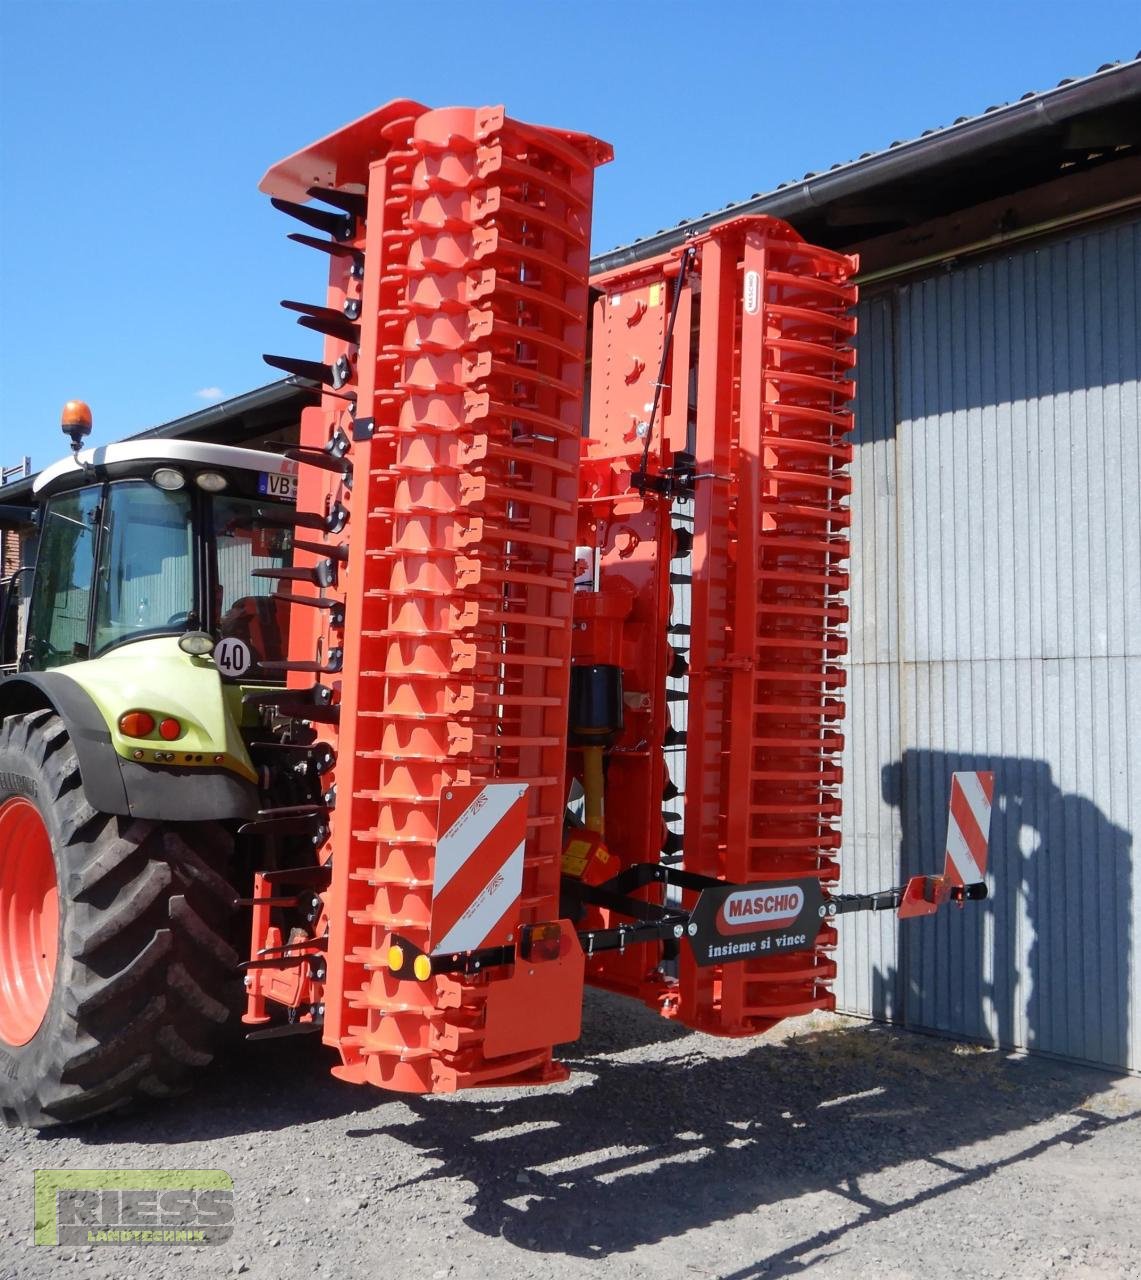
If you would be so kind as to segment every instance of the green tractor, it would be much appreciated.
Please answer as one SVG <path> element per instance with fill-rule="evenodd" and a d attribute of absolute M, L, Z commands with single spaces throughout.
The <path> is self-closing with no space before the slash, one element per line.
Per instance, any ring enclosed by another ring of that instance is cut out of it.
<path fill-rule="evenodd" d="M 80 1119 L 145 1098 L 179 1093 L 212 1057 L 241 995 L 234 886 L 250 884 L 248 845 L 272 865 L 275 839 L 313 841 L 326 759 L 312 742 L 292 742 L 277 706 L 287 696 L 289 579 L 307 571 L 292 570 L 297 462 L 285 456 L 211 444 L 148 440 L 80 451 L 91 422 L 87 406 L 72 401 L 64 414 L 73 454 L 42 472 L 35 485 L 38 545 L 35 564 L 7 587 L 0 636 L 9 638 L 0 687 L 0 1111 L 8 1123 L 43 1126 Z"/>

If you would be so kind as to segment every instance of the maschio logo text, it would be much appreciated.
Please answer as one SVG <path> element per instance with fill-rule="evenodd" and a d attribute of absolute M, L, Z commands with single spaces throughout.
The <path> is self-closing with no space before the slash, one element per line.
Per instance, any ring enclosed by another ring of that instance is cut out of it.
<path fill-rule="evenodd" d="M 792 885 L 745 889 L 731 894 L 724 900 L 717 917 L 717 927 L 722 934 L 729 934 L 740 931 L 759 931 L 778 928 L 793 922 L 799 914 L 804 904 L 804 894 L 800 887 Z"/>

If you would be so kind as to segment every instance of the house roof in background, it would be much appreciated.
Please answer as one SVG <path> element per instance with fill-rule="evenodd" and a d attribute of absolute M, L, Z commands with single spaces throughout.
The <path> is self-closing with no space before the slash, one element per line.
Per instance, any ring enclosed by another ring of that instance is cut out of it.
<path fill-rule="evenodd" d="M 760 213 L 789 220 L 807 239 L 836 249 L 1061 176 L 1079 166 L 1094 166 L 1128 151 L 1141 151 L 1141 52 L 1131 61 L 1104 65 L 1091 75 L 1063 80 L 1053 89 L 1027 92 L 1015 102 L 988 106 L 984 111 L 860 157 L 700 215 L 601 254 L 592 260 L 592 272 L 603 272 L 661 254 L 726 218 Z"/>

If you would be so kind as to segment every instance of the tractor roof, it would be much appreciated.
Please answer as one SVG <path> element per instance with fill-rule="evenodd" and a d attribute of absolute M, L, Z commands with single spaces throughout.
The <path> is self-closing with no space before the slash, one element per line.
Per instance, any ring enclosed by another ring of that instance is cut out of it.
<path fill-rule="evenodd" d="M 57 491 L 74 487 L 85 482 L 94 470 L 95 478 L 102 479 L 144 473 L 149 465 L 183 465 L 223 471 L 237 469 L 278 474 L 296 475 L 300 466 L 296 461 L 276 454 L 231 446 L 184 440 L 165 440 L 147 439 L 131 441 L 83 450 L 77 457 L 69 456 L 46 468 L 35 480 L 33 492 L 41 497 Z"/>

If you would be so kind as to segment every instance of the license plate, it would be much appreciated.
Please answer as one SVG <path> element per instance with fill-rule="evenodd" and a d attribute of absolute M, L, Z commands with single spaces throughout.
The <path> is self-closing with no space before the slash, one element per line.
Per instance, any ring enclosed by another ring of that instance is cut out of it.
<path fill-rule="evenodd" d="M 293 475 L 288 475 L 276 473 L 259 473 L 258 480 L 258 492 L 271 498 L 287 501 L 296 502 L 297 494 L 297 477 Z"/>

